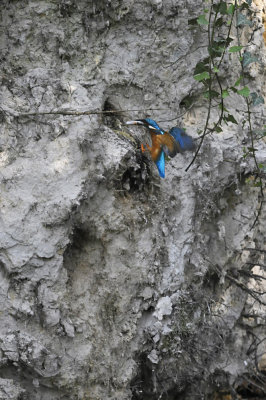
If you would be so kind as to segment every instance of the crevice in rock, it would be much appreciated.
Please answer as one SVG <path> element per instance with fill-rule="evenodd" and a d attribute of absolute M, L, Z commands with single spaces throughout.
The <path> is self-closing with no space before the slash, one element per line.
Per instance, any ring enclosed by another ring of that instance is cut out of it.
<path fill-rule="evenodd" d="M 157 191 L 156 178 L 153 178 L 150 165 L 151 161 L 144 155 L 143 155 L 139 149 L 134 152 L 128 152 L 123 159 L 115 176 L 112 180 L 110 184 L 115 188 L 115 193 L 119 196 L 133 196 L 138 200 L 142 202 L 148 200 L 149 196 Z"/>
<path fill-rule="evenodd" d="M 95 238 L 92 229 L 90 232 L 85 226 L 79 226 L 81 227 L 76 227 L 72 235 L 71 243 L 68 247 L 64 254 L 64 265 L 67 270 L 68 276 L 68 284 L 72 285 L 73 276 L 77 267 L 76 263 L 79 264 L 82 259 L 88 259 L 86 266 L 89 270 L 90 261 L 89 258 L 90 254 L 88 252 L 91 247 L 93 251 L 97 247 L 101 248 L 103 246 L 99 243 L 101 242 Z M 97 242 L 97 244 L 93 245 L 94 242 Z"/>
<path fill-rule="evenodd" d="M 46 399 L 61 400 L 65 400 L 69 399 L 69 396 L 65 390 L 59 389 L 54 385 L 50 383 L 48 383 L 46 378 L 44 378 L 24 364 L 13 362 L 15 363 L 9 362 L 0 368 L 0 374 L 2 379 L 12 380 L 16 385 L 19 385 L 24 392 L 19 395 L 15 400 L 29 400 L 34 399 L 39 400 Z"/>
<path fill-rule="evenodd" d="M 192 104 L 196 102 L 197 96 L 192 94 L 189 94 L 183 98 L 179 104 L 179 106 L 185 108 L 187 111 L 192 105 Z"/>
<path fill-rule="evenodd" d="M 157 365 L 151 363 L 148 359 L 146 353 L 142 353 L 139 357 L 139 369 L 137 374 L 131 382 L 130 388 L 132 392 L 132 400 L 180 400 L 184 399 L 184 395 L 187 389 L 183 387 L 182 388 L 172 382 L 170 382 L 171 378 L 167 379 L 163 382 L 157 371 Z"/>
<path fill-rule="evenodd" d="M 220 281 L 220 277 L 217 271 L 209 269 L 206 273 L 203 280 L 203 286 L 205 289 L 209 289 L 214 294 L 216 291 Z"/>
<path fill-rule="evenodd" d="M 71 17 L 72 14 L 77 10 L 75 2 L 67 1 L 63 0 L 58 7 L 59 7 L 59 11 L 62 17 L 65 18 Z"/>
<path fill-rule="evenodd" d="M 146 353 L 142 353 L 139 357 L 139 366 L 138 373 L 132 381 L 130 386 L 132 393 L 132 400 L 145 400 L 143 399 L 152 400 L 158 397 L 153 393 L 152 373 L 151 364 L 148 360 Z"/>
<path fill-rule="evenodd" d="M 143 171 L 141 167 L 136 169 L 133 167 L 129 167 L 123 174 L 121 180 L 121 185 L 125 192 L 132 193 L 142 190 L 143 190 L 143 185 L 145 184 L 146 180 L 144 176 Z"/>
<path fill-rule="evenodd" d="M 265 376 L 262 375 L 261 377 L 255 376 L 249 376 L 245 375 L 247 376 L 243 376 L 242 381 L 236 388 L 236 392 L 240 397 L 242 399 L 252 399 L 254 400 L 265 399 L 266 393 L 266 380 Z"/>
<path fill-rule="evenodd" d="M 103 124 L 107 126 L 113 130 L 121 129 L 121 125 L 123 121 L 122 116 L 122 115 L 112 103 L 108 97 L 104 102 L 102 111 L 104 112 L 103 117 Z"/>

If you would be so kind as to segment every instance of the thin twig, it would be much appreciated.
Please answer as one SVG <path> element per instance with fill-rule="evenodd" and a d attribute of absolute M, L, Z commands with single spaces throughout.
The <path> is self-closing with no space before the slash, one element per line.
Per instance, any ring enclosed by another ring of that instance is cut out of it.
<path fill-rule="evenodd" d="M 248 276 L 250 278 L 251 278 L 259 280 L 266 280 L 266 277 L 262 276 L 263 275 L 254 274 L 244 270 L 238 270 L 239 273 L 243 275 Z"/>
<path fill-rule="evenodd" d="M 62 110 L 54 111 L 39 112 L 25 113 L 21 113 L 15 116 L 20 117 L 34 116 L 43 115 L 68 115 L 75 116 L 101 114 L 111 114 L 111 113 L 115 114 L 127 112 L 143 112 L 144 110 L 149 111 L 154 111 L 163 110 L 165 111 L 169 109 L 155 108 L 149 108 L 145 109 L 137 109 L 117 110 L 113 110 L 103 111 L 98 110 L 80 111 L 81 112 L 75 111 L 66 111 Z"/>
<path fill-rule="evenodd" d="M 261 304 L 266 306 L 266 302 L 263 301 L 259 296 L 260 296 L 265 293 L 258 292 L 248 288 L 246 285 L 240 282 L 229 274 L 226 274 L 225 277 L 239 287 L 248 294 Z"/>
<path fill-rule="evenodd" d="M 259 167 L 258 162 L 256 155 L 256 151 L 254 147 L 255 138 L 254 137 L 254 133 L 252 129 L 251 120 L 250 102 L 249 102 L 248 98 L 245 97 L 246 107 L 247 105 L 248 123 L 248 131 L 251 141 L 251 150 L 248 150 L 251 154 L 255 164 L 259 180 L 261 200 L 260 201 L 260 205 L 255 219 L 252 225 L 251 229 L 253 229 L 258 221 L 261 214 L 263 204 L 263 200 L 262 200 L 264 196 L 263 189 L 263 183 L 260 174 L 261 171 Z M 243 83 L 245 86 L 245 73 L 243 63 L 244 62 L 240 61 L 243 79 Z M 237 24 L 236 27 L 238 45 L 240 46 L 240 41 L 239 28 Z M 237 0 L 235 0 L 236 19 L 238 17 Z M 241 55 L 241 51 L 239 51 L 240 57 Z"/>
<path fill-rule="evenodd" d="M 243 250 L 255 251 L 259 252 L 266 253 L 266 250 L 262 249 L 252 248 L 244 248 Z M 256 263 L 255 265 L 257 265 Z"/>
<path fill-rule="evenodd" d="M 234 17 L 235 11 L 236 8 L 234 8 L 231 19 L 229 27 L 227 36 L 226 41 L 227 42 L 230 36 L 231 31 Z M 226 46 L 223 51 L 222 55 L 217 67 L 219 69 L 220 66 L 222 62 L 225 55 L 226 50 Z"/>
<path fill-rule="evenodd" d="M 212 103 L 211 89 L 212 87 L 212 75 L 211 66 L 212 62 L 211 53 L 209 50 L 210 55 L 209 62 L 209 85 L 208 83 L 209 97 L 208 110 L 204 128 L 200 143 L 192 160 L 185 170 L 187 172 L 191 166 L 192 166 L 195 161 L 202 146 L 205 137 L 207 133 L 208 125 L 209 122 Z M 213 5 L 213 1 L 211 1 L 211 5 L 209 13 L 208 30 L 208 47 L 211 48 L 214 34 L 214 27 L 217 16 L 217 12 L 216 10 L 215 19 L 213 26 L 212 33 L 210 32 L 211 26 L 211 18 Z"/>

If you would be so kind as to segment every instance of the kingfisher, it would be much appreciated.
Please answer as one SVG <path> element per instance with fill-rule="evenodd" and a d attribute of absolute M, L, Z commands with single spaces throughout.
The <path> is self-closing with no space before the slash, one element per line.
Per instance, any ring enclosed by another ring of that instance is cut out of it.
<path fill-rule="evenodd" d="M 192 137 L 186 134 L 184 130 L 180 128 L 176 127 L 171 128 L 169 132 L 163 130 L 159 126 L 155 121 L 149 118 L 131 121 L 127 121 L 126 124 L 129 125 L 133 124 L 137 125 L 141 125 L 148 129 L 151 136 L 152 146 L 146 145 L 146 150 L 144 145 L 141 143 L 141 148 L 142 152 L 149 151 L 152 159 L 155 163 L 158 169 L 160 177 L 165 178 L 165 155 L 173 158 L 177 153 L 181 153 L 185 151 L 191 151 L 195 149 L 195 144 Z"/>

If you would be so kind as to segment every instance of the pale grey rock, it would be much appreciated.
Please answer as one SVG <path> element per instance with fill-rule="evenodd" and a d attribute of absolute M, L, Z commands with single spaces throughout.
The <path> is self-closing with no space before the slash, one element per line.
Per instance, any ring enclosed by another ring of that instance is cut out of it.
<path fill-rule="evenodd" d="M 144 299 L 145 300 L 152 298 L 152 297 L 154 293 L 152 289 L 153 288 L 147 287 L 143 290 L 142 295 L 142 296 Z"/>
<path fill-rule="evenodd" d="M 161 298 L 160 298 L 157 304 L 155 309 L 154 316 L 160 321 L 162 320 L 164 316 L 166 316 L 171 315 L 172 311 L 172 303 L 170 297 L 166 296 Z"/>
<path fill-rule="evenodd" d="M 3 400 L 17 400 L 21 399 L 25 390 L 21 388 L 18 384 L 11 379 L 4 379 L 0 378 L 0 399 Z"/>
<path fill-rule="evenodd" d="M 69 318 L 66 320 L 61 321 L 61 323 L 67 336 L 72 337 L 76 336 L 75 335 L 75 329 L 70 319 Z"/>
<path fill-rule="evenodd" d="M 157 354 L 156 350 L 152 350 L 150 354 L 148 354 L 147 358 L 154 364 L 158 364 L 159 360 L 158 354 Z"/>

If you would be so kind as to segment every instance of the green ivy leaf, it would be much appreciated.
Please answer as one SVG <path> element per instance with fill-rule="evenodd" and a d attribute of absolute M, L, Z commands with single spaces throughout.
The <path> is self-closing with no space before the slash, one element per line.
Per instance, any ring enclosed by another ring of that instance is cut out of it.
<path fill-rule="evenodd" d="M 191 19 L 188 20 L 188 25 L 197 25 L 197 18 L 193 18 Z"/>
<path fill-rule="evenodd" d="M 228 90 L 223 90 L 222 93 L 222 97 L 223 99 L 229 96 L 229 94 Z"/>
<path fill-rule="evenodd" d="M 248 19 L 247 18 L 244 14 L 240 13 L 239 13 L 237 18 L 237 22 L 236 26 L 239 27 L 237 26 L 246 25 L 251 26 L 253 25 L 252 21 L 251 21 Z"/>
<path fill-rule="evenodd" d="M 236 93 L 239 91 L 233 86 L 229 88 L 235 93 Z"/>
<path fill-rule="evenodd" d="M 243 77 L 241 75 L 235 83 L 234 86 L 239 86 L 241 81 Z"/>
<path fill-rule="evenodd" d="M 250 91 L 248 87 L 246 85 L 244 88 L 237 91 L 238 94 L 244 97 L 248 97 L 250 93 Z"/>
<path fill-rule="evenodd" d="M 240 52 L 238 51 L 242 50 L 243 46 L 233 46 L 229 48 L 229 53 Z"/>
<path fill-rule="evenodd" d="M 208 51 L 212 58 L 212 59 L 216 57 L 220 57 L 221 53 L 223 53 L 224 52 L 226 47 L 228 47 L 230 43 L 233 39 L 229 37 L 225 39 L 223 38 L 219 38 L 219 40 L 215 39 L 215 41 L 214 39 L 211 46 L 208 46 Z"/>
<path fill-rule="evenodd" d="M 223 25 L 224 21 L 223 22 L 223 17 L 221 17 L 217 19 L 215 23 L 216 28 L 217 27 L 221 27 Z"/>
<path fill-rule="evenodd" d="M 222 1 L 219 2 L 221 3 L 215 4 L 213 5 L 213 9 L 216 13 L 220 12 L 222 14 L 226 14 L 227 10 L 227 6 L 226 2 Z"/>
<path fill-rule="evenodd" d="M 254 187 L 261 187 L 262 186 L 262 182 L 256 182 L 258 183 L 254 183 Z"/>
<path fill-rule="evenodd" d="M 252 102 L 253 106 L 258 106 L 256 105 L 264 104 L 264 99 L 263 97 L 258 95 L 256 92 L 252 92 L 251 94 L 250 92 L 251 99 L 252 97 Z"/>
<path fill-rule="evenodd" d="M 208 25 L 208 22 L 204 14 L 202 15 L 200 15 L 197 19 L 197 23 L 200 25 Z"/>
<path fill-rule="evenodd" d="M 195 68 L 194 71 L 194 75 L 197 75 L 205 71 L 208 71 L 209 69 L 209 57 L 207 57 L 207 58 L 197 63 Z"/>
<path fill-rule="evenodd" d="M 254 56 L 249 52 L 245 52 L 243 56 L 243 67 L 245 67 L 254 62 L 257 62 L 258 61 L 258 57 Z"/>
<path fill-rule="evenodd" d="M 218 94 L 218 92 L 214 90 L 210 90 L 209 92 L 209 90 L 205 92 L 204 91 L 203 96 L 208 99 L 209 97 L 214 98 L 218 98 L 220 94 L 219 92 Z"/>
<path fill-rule="evenodd" d="M 205 71 L 201 73 L 193 76 L 194 79 L 198 81 L 201 81 L 205 79 L 209 79 L 210 77 L 209 72 Z"/>
<path fill-rule="evenodd" d="M 223 1 L 221 1 L 219 7 L 219 12 L 224 15 L 227 13 L 227 3 Z"/>
<path fill-rule="evenodd" d="M 235 5 L 233 4 L 229 5 L 229 6 L 227 10 L 227 12 L 229 15 L 233 15 L 235 9 Z"/>
<path fill-rule="evenodd" d="M 217 126 L 213 129 L 218 133 L 219 133 L 223 131 L 221 127 Z"/>
<path fill-rule="evenodd" d="M 235 124 L 239 124 L 238 123 L 234 117 L 233 115 L 229 114 L 225 117 L 223 118 L 226 119 L 227 122 L 231 122 Z"/>
<path fill-rule="evenodd" d="M 227 47 L 234 39 L 230 37 L 228 37 L 225 42 L 226 42 Z"/>
<path fill-rule="evenodd" d="M 229 112 L 226 108 L 221 102 L 219 105 L 220 106 L 218 106 L 221 111 Z"/>
<path fill-rule="evenodd" d="M 219 69 L 215 66 L 213 68 L 213 72 L 215 73 L 219 73 Z"/>

